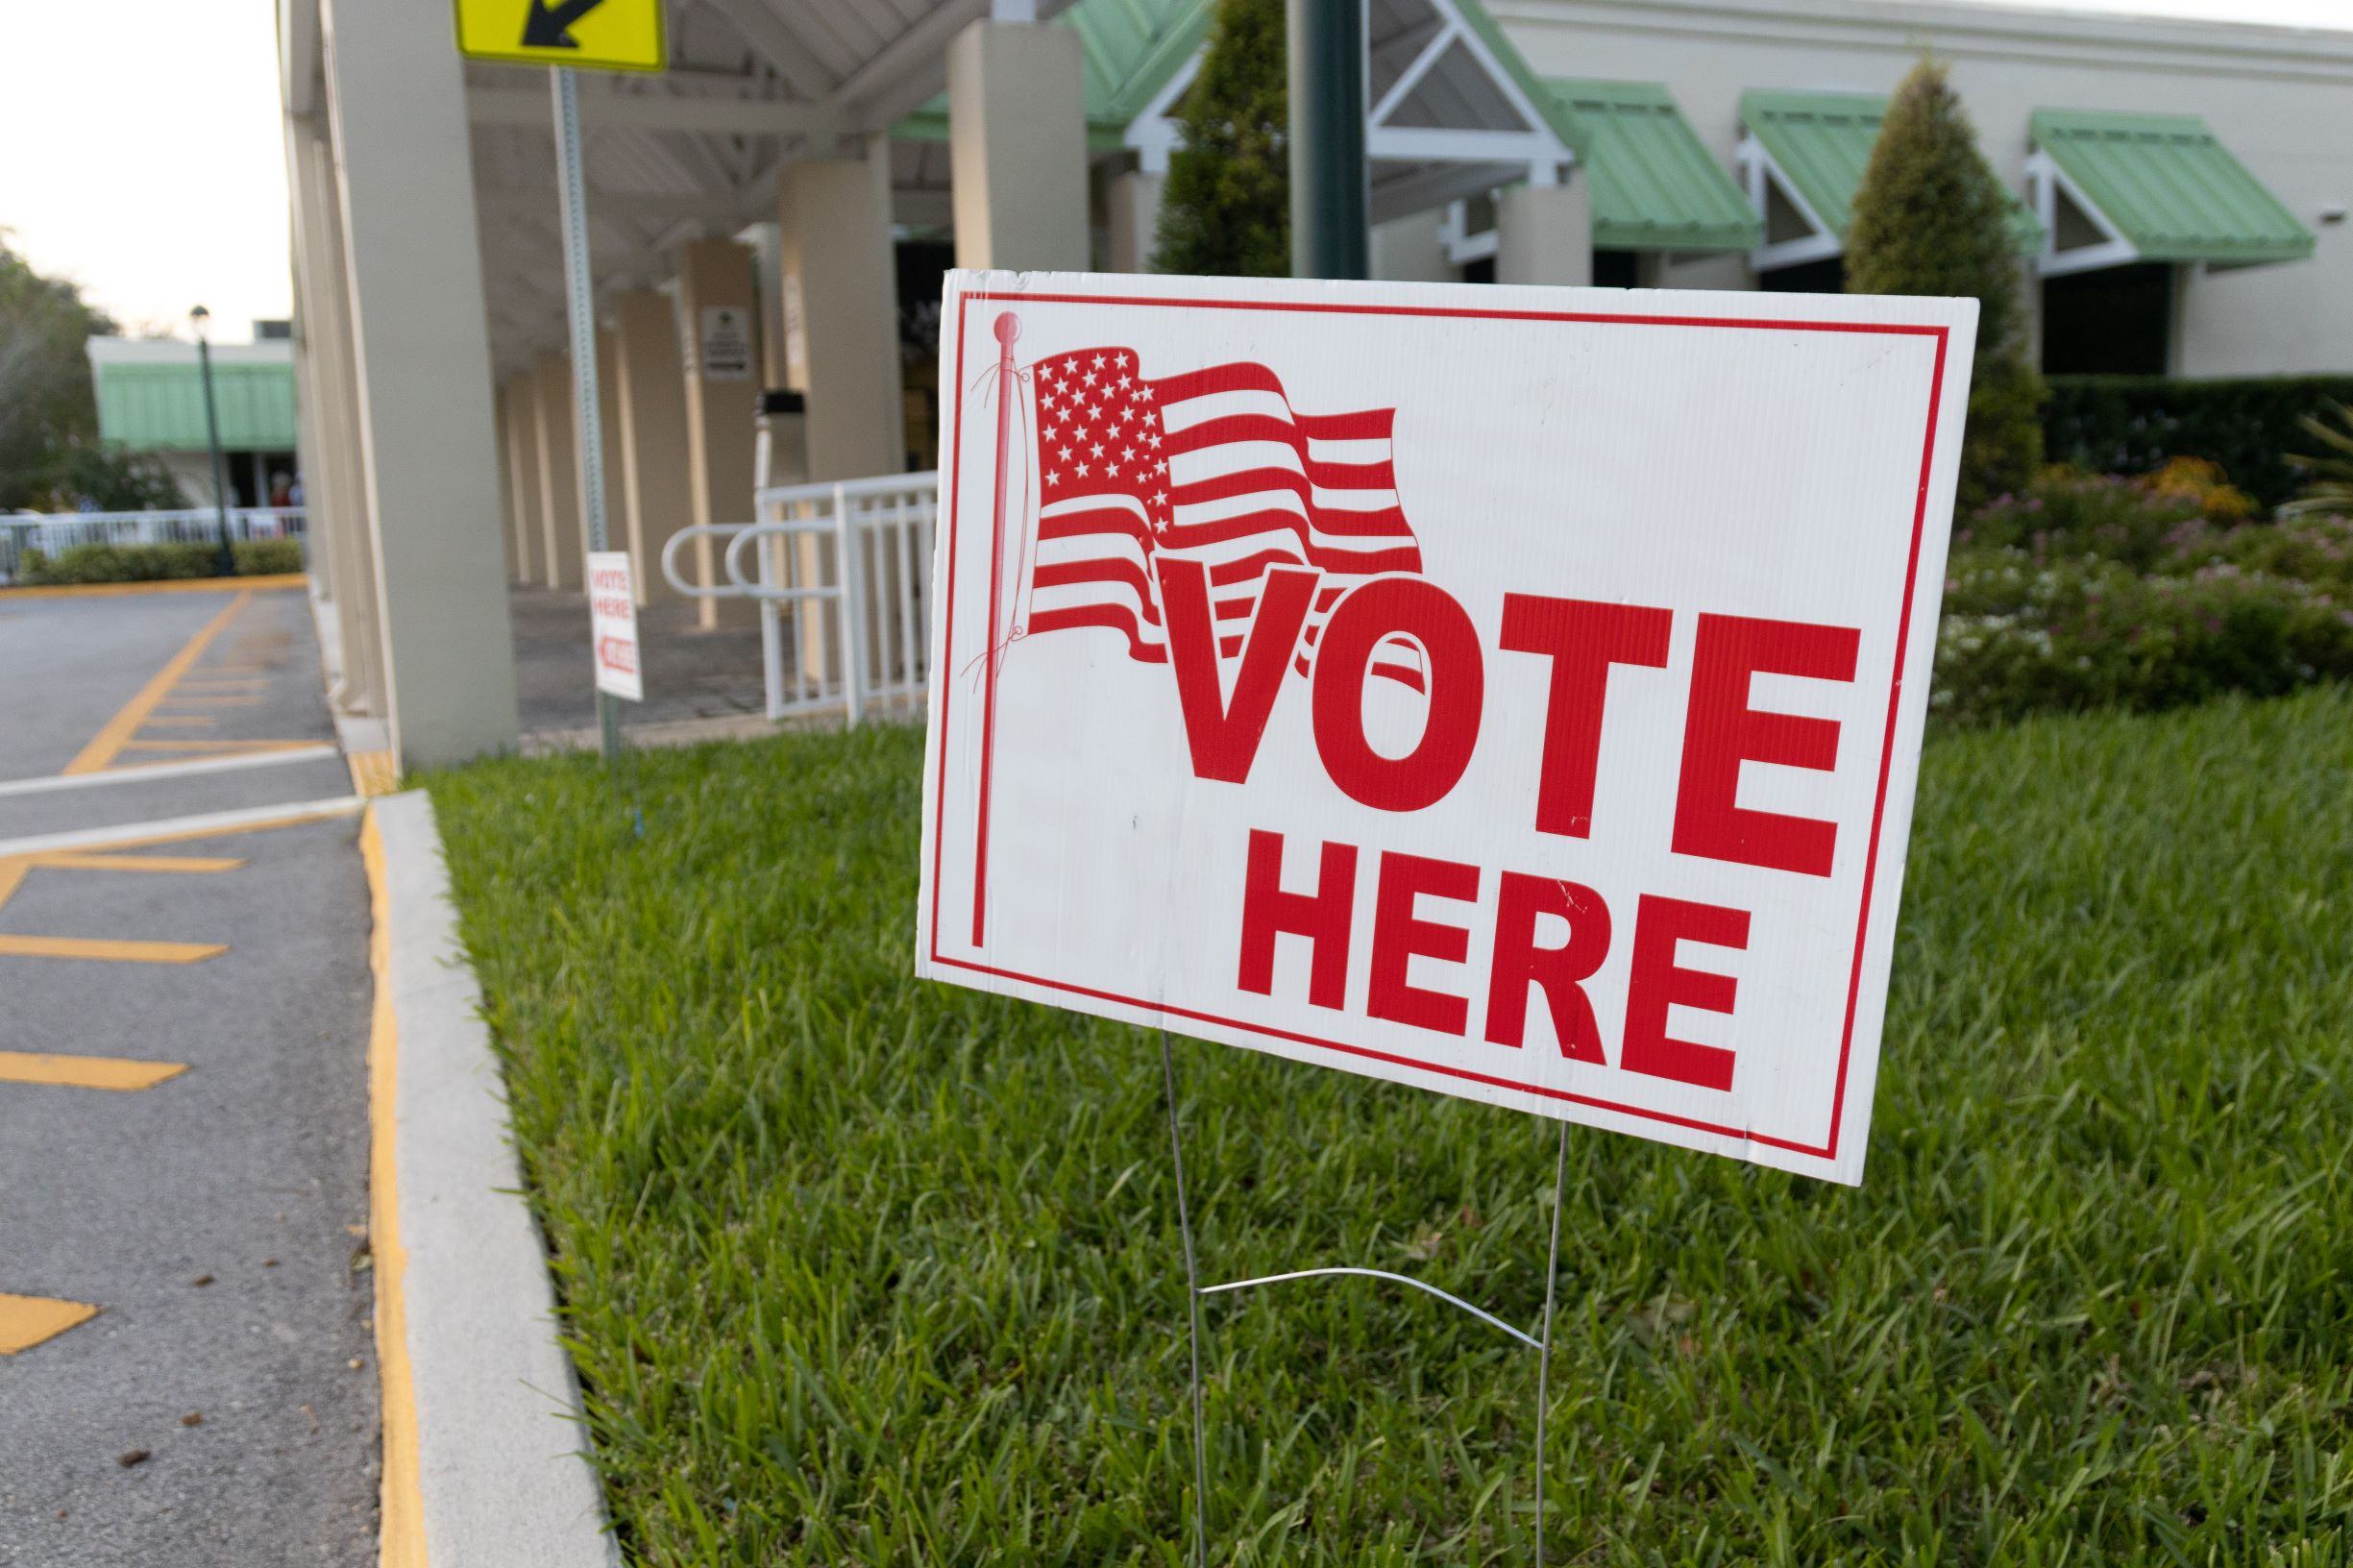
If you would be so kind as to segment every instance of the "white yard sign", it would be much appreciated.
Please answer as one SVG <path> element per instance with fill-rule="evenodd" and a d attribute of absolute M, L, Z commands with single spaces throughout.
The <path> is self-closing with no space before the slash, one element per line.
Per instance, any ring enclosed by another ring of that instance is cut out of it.
<path fill-rule="evenodd" d="M 1973 301 L 964 273 L 949 278 L 942 350 L 944 441 L 918 957 L 921 974 L 1834 1179 L 1861 1179 L 1971 366 Z"/>
<path fill-rule="evenodd" d="M 625 551 L 589 552 L 585 557 L 592 617 L 592 642 L 597 690 L 632 701 L 644 700 L 640 644 L 636 621 L 630 555 Z"/>

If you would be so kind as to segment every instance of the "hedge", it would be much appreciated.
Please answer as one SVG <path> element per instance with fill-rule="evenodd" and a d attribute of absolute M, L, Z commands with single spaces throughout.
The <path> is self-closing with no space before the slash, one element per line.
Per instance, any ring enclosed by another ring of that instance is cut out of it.
<path fill-rule="evenodd" d="M 2298 425 L 2299 416 L 2319 414 L 2327 401 L 2353 402 L 2353 375 L 2195 380 L 2132 376 L 2062 376 L 2052 378 L 2044 418 L 2047 458 L 2095 473 L 2140 474 L 2155 470 L 2171 457 L 2197 456 L 2216 462 L 2267 510 L 2293 497 L 2307 478 L 2286 454 L 2312 450 L 2313 438 Z"/>
<path fill-rule="evenodd" d="M 208 578 L 217 576 L 218 546 L 213 543 L 169 543 L 122 546 L 93 543 L 69 547 L 53 559 L 37 549 L 25 550 L 16 579 L 24 586 L 37 586 Z M 301 573 L 306 567 L 300 543 L 288 538 L 235 542 L 233 547 L 237 576 Z"/>

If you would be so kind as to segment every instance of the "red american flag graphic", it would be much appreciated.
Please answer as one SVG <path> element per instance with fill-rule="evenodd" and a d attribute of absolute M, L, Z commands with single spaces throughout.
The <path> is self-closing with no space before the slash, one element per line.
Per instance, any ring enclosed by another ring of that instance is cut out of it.
<path fill-rule="evenodd" d="M 1293 411 L 1276 374 L 1262 363 L 1228 363 L 1157 380 L 1144 379 L 1133 349 L 1101 348 L 1053 355 L 1033 366 L 1038 428 L 1038 520 L 1017 624 L 1023 636 L 1077 627 L 1104 627 L 1123 633 L 1134 660 L 1164 664 L 1168 654 L 1154 561 L 1163 554 L 1198 561 L 1207 573 L 1221 659 L 1239 656 L 1271 566 L 1311 566 L 1323 572 L 1295 666 L 1303 673 L 1331 608 L 1355 584 L 1377 574 L 1421 573 L 1421 555 L 1397 495 L 1391 440 L 1394 409 L 1317 416 Z M 1419 656 L 1388 644 L 1372 668 L 1419 689 Z"/>

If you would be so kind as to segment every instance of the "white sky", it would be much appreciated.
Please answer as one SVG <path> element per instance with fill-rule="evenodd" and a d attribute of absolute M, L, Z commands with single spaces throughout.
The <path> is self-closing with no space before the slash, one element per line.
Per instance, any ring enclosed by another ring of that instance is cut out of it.
<path fill-rule="evenodd" d="M 134 331 L 155 327 L 185 333 L 185 312 L 197 302 L 210 306 L 217 337 L 242 341 L 253 318 L 290 314 L 287 218 L 272 0 L 5 0 L 0 12 L 0 226 L 39 269 L 82 282 L 89 298 Z M 2069 9 L 2353 28 L 2353 0 L 2043 0 Z"/>

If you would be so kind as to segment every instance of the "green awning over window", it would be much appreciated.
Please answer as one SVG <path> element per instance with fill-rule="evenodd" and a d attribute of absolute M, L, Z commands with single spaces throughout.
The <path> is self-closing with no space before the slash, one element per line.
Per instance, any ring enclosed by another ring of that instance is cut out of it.
<path fill-rule="evenodd" d="M 1594 245 L 1600 249 L 1646 251 L 1740 251 L 1761 244 L 1763 227 L 1736 184 L 1708 152 L 1663 84 L 1557 79 L 1545 83 L 1552 97 L 1581 127 L 1592 202 Z"/>
<path fill-rule="evenodd" d="M 1795 191 L 1843 245 L 1851 226 L 1851 205 L 1878 136 L 1886 107 L 1885 98 L 1863 94 L 1750 90 L 1742 98 L 1742 119 Z M 2031 255 L 2041 250 L 2043 228 L 2017 195 L 2005 188 L 2011 207 L 2011 225 L 2020 255 Z"/>
<path fill-rule="evenodd" d="M 1091 147 L 1100 151 L 1119 148 L 1126 129 L 1196 52 L 1208 35 L 1214 0 L 1079 0 L 1055 19 L 1078 34 L 1082 56 L 1083 96 Z M 910 140 L 944 140 L 947 136 L 947 97 L 944 92 L 898 123 L 892 134 Z"/>
<path fill-rule="evenodd" d="M 2213 134 L 2199 116 L 2039 110 L 2030 119 L 2034 142 L 2144 260 L 2240 264 L 2301 259 L 2313 256 L 2316 238 Z"/>
<path fill-rule="evenodd" d="M 138 451 L 208 451 L 201 372 L 192 355 L 186 362 L 94 364 L 93 369 L 101 437 Z M 228 450 L 291 451 L 296 445 L 296 401 L 291 362 L 248 363 L 215 360 L 212 373 L 222 444 Z"/>

